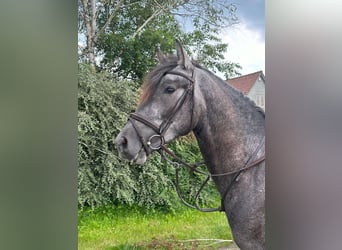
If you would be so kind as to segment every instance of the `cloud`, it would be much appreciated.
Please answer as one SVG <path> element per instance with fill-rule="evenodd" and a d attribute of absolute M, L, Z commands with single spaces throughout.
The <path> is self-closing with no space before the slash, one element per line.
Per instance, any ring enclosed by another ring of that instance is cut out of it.
<path fill-rule="evenodd" d="M 222 33 L 222 41 L 228 44 L 228 50 L 224 55 L 226 60 L 232 62 L 239 63 L 242 67 L 241 73 L 246 74 L 254 72 L 261 70 L 265 73 L 265 44 L 263 31 L 258 30 L 249 28 L 249 27 L 246 23 L 242 21 L 241 23 L 235 26 L 229 28 Z"/>

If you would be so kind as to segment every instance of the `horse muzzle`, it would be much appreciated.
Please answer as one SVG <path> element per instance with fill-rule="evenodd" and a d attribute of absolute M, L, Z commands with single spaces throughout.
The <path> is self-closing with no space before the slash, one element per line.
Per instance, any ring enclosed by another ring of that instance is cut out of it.
<path fill-rule="evenodd" d="M 121 132 L 116 138 L 114 142 L 118 151 L 119 155 L 120 158 L 125 159 L 132 163 L 135 163 L 141 165 L 145 163 L 147 158 L 147 153 L 144 148 L 142 144 L 135 138 L 126 133 Z"/>

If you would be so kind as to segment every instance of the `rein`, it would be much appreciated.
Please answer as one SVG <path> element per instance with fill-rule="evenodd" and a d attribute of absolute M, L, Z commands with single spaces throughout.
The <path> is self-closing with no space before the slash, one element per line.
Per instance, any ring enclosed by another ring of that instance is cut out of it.
<path fill-rule="evenodd" d="M 162 152 L 165 152 L 172 157 L 174 161 L 167 160 L 172 164 L 175 165 L 175 169 L 176 177 L 175 186 L 177 194 L 182 202 L 187 206 L 194 209 L 198 210 L 202 212 L 208 212 L 225 211 L 224 203 L 225 199 L 228 194 L 234 183 L 238 181 L 238 178 L 242 172 L 259 164 L 265 160 L 265 155 L 264 155 L 256 160 L 250 162 L 257 154 L 261 148 L 264 144 L 264 136 L 262 140 L 258 146 L 253 153 L 248 159 L 242 168 L 240 169 L 223 173 L 215 174 L 208 173 L 198 170 L 197 167 L 204 164 L 203 162 L 190 164 L 182 160 L 164 145 L 161 147 L 162 151 L 158 151 L 162 158 L 166 159 Z M 204 187 L 212 177 L 217 177 L 233 175 L 234 173 L 232 180 L 226 189 L 221 199 L 221 205 L 217 208 L 200 208 L 197 203 L 198 198 L 201 192 Z M 184 198 L 180 189 L 179 184 L 179 168 L 182 166 L 189 167 L 190 171 L 198 173 L 207 176 L 198 190 L 195 196 L 195 205 L 189 204 Z"/>
<path fill-rule="evenodd" d="M 166 147 L 164 136 L 166 132 L 172 123 L 174 117 L 189 97 L 192 102 L 191 109 L 191 116 L 190 129 L 193 123 L 194 93 L 194 86 L 195 82 L 193 78 L 194 70 L 191 77 L 181 72 L 168 71 L 163 75 L 169 74 L 178 75 L 184 77 L 190 82 L 187 88 L 172 109 L 169 115 L 159 126 L 148 120 L 139 114 L 137 113 L 131 113 L 128 118 L 137 134 L 147 155 L 148 155 L 149 149 L 156 151 L 161 155 L 162 159 L 166 160 L 174 166 L 176 178 L 175 183 L 175 188 L 178 196 L 183 203 L 184 204 L 189 207 L 204 212 L 225 211 L 224 206 L 224 200 L 235 182 L 238 181 L 238 178 L 242 172 L 259 164 L 265 160 L 265 155 L 251 162 L 264 144 L 264 137 L 253 153 L 247 160 L 243 167 L 240 169 L 223 173 L 215 174 L 204 172 L 198 169 L 198 166 L 205 164 L 203 162 L 190 164 L 178 157 L 176 154 Z M 234 174 L 231 182 L 227 187 L 221 199 L 221 205 L 217 208 L 200 208 L 197 203 L 200 194 L 204 187 L 212 177 L 228 176 Z M 183 197 L 182 193 L 179 186 L 179 170 L 182 165 L 189 168 L 191 172 L 195 172 L 207 176 L 197 192 L 195 196 L 195 200 L 194 205 L 189 204 Z M 144 139 L 136 125 L 136 121 L 142 123 L 153 130 L 156 134 L 150 136 L 146 143 Z M 168 154 L 173 160 L 169 160 L 164 153 Z M 158 141 L 157 145 L 152 142 L 157 139 Z"/>

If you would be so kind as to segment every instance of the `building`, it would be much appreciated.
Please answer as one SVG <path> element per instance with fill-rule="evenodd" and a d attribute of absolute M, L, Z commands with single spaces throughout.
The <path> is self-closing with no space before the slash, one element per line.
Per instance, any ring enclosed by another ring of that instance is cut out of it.
<path fill-rule="evenodd" d="M 260 107 L 264 110 L 265 110 L 265 77 L 262 71 L 257 71 L 259 72 L 252 73 L 245 75 L 244 75 L 230 79 L 227 80 L 228 84 L 229 84 L 240 91 L 251 99 Z"/>

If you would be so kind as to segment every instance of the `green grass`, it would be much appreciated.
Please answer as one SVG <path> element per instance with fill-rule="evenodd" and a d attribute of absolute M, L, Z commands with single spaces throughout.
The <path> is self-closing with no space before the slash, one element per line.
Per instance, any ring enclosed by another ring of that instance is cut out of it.
<path fill-rule="evenodd" d="M 194 210 L 185 208 L 178 212 L 173 213 L 157 212 L 148 212 L 136 207 L 128 207 L 119 206 L 115 207 L 109 207 L 93 210 L 79 211 L 78 236 L 78 249 L 82 250 L 109 249 L 123 249 L 127 250 L 136 249 L 216 249 L 223 244 L 217 244 L 213 241 L 189 241 L 185 242 L 184 240 L 204 239 L 216 239 L 231 240 L 232 238 L 225 214 L 217 212 L 211 213 L 204 213 Z M 226 246 L 231 243 L 222 242 Z"/>

